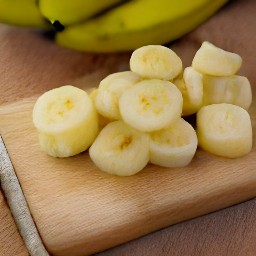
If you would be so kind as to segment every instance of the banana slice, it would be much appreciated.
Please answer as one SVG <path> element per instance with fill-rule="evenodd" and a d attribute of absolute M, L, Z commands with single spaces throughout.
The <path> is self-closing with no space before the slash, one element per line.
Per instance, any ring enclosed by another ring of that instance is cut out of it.
<path fill-rule="evenodd" d="M 235 105 L 224 103 L 219 104 L 214 104 L 202 107 L 197 114 L 197 133 L 200 146 L 205 150 L 211 153 L 216 155 L 225 157 L 234 158 L 242 156 L 250 152 L 252 148 L 252 127 L 250 117 L 247 111 L 240 107 Z"/>
<path fill-rule="evenodd" d="M 216 76 L 227 76 L 234 75 L 240 68 L 242 64 L 242 58 L 237 54 L 223 50 L 223 49 L 219 48 L 208 42 L 203 42 L 202 46 L 199 49 L 195 55 L 193 60 L 192 63 L 192 67 L 198 71 L 204 74 Z"/>
<path fill-rule="evenodd" d="M 134 51 L 131 56 L 130 61 L 130 69 L 141 76 L 145 78 L 157 79 L 170 80 L 176 77 L 181 73 L 182 69 L 182 61 L 175 52 L 168 48 L 160 45 L 149 45 L 138 48 Z"/>
<path fill-rule="evenodd" d="M 143 169 L 147 164 L 149 160 L 149 136 L 145 133 L 136 130 L 130 127 L 121 121 L 113 121 L 103 128 L 92 145 L 89 150 L 89 154 L 92 160 L 99 169 L 110 174 L 121 176 L 128 176 L 133 175 L 137 173 Z"/>
<path fill-rule="evenodd" d="M 150 133 L 150 161 L 151 163 L 165 167 L 183 167 L 189 164 L 193 158 L 195 154 L 197 148 L 198 142 L 196 133 L 193 127 L 187 122 L 181 118 L 170 126 L 162 130 Z"/>
<path fill-rule="evenodd" d="M 208 105 L 216 103 L 230 103 L 241 107 L 248 110 L 252 102 L 252 93 L 251 86 L 249 81 L 246 77 L 240 76 L 219 77 L 209 76 L 205 75 L 203 79 L 204 89 L 204 101 L 203 105 Z"/>
<path fill-rule="evenodd" d="M 49 91 L 40 96 L 36 102 L 33 109 L 33 122 L 39 133 L 39 143 L 43 151 L 52 156 L 57 157 L 69 157 L 84 151 L 92 144 L 98 133 L 98 124 L 97 113 L 90 98 L 86 92 L 73 86 L 67 85 Z"/>
<path fill-rule="evenodd" d="M 199 108 L 201 107 L 203 99 L 203 75 L 195 70 L 195 69 L 191 67 L 188 67 L 184 69 L 183 78 L 186 86 L 187 92 L 189 96 L 189 99 L 192 105 L 196 106 Z"/>
<path fill-rule="evenodd" d="M 183 98 L 183 105 L 182 116 L 187 116 L 195 113 L 201 108 L 203 101 L 203 75 L 191 67 L 188 67 L 184 69 L 183 75 L 178 77 L 179 78 L 174 79 L 173 83 L 175 84 L 182 94 Z"/>
<path fill-rule="evenodd" d="M 119 110 L 119 106 L 118 104 L 119 98 L 123 92 L 135 85 L 137 82 L 141 80 L 141 77 L 137 74 L 131 71 L 125 71 L 123 72 L 113 73 L 102 80 L 98 88 L 97 94 L 95 97 L 95 105 L 98 112 L 103 116 L 108 118 L 112 120 L 118 120 L 121 118 Z"/>
<path fill-rule="evenodd" d="M 98 115 L 99 129 L 100 130 L 104 127 L 109 123 L 112 121 L 108 118 L 104 116 L 97 112 Z M 93 102 L 93 103 L 96 109 L 95 103 L 95 99 L 98 92 L 98 88 L 94 88 L 96 87 L 92 88 L 88 91 L 89 95 L 89 96 Z"/>
<path fill-rule="evenodd" d="M 175 85 L 170 82 L 156 79 L 152 79 L 150 80 L 145 80 L 140 82 L 135 86 L 129 89 L 123 93 L 119 100 L 119 106 L 121 115 L 123 119 L 127 124 L 136 129 L 147 132 L 162 129 L 169 125 L 176 120 L 181 116 L 183 101 L 182 96 L 180 92 Z"/>

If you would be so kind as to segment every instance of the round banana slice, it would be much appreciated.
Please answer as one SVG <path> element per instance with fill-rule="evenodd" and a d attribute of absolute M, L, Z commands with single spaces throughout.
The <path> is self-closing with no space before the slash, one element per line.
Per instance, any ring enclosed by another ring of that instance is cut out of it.
<path fill-rule="evenodd" d="M 150 133 L 150 162 L 157 165 L 165 167 L 182 167 L 186 166 L 190 163 L 194 156 L 197 148 L 198 142 L 196 133 L 193 127 L 187 122 L 181 118 L 170 126 L 164 129 Z"/>
<path fill-rule="evenodd" d="M 92 145 L 89 150 L 89 154 L 92 160 L 99 169 L 110 174 L 121 176 L 128 176 L 133 175 L 137 173 L 143 169 L 147 164 L 149 160 L 149 136 L 145 133 L 136 130 L 130 127 L 121 121 L 113 121 L 104 127 L 101 131 Z"/>
<path fill-rule="evenodd" d="M 152 79 L 150 80 L 145 80 L 140 82 L 135 86 L 129 89 L 123 93 L 119 100 L 119 106 L 121 115 L 123 119 L 127 124 L 136 129 L 147 132 L 162 129 L 178 119 L 181 116 L 183 100 L 180 92 L 176 86 L 170 82 L 156 79 Z"/>
<path fill-rule="evenodd" d="M 193 105 L 199 109 L 201 107 L 203 99 L 203 75 L 195 70 L 195 69 L 191 67 L 188 67 L 184 69 L 183 77 L 186 87 L 190 102 Z"/>
<path fill-rule="evenodd" d="M 176 77 L 181 73 L 182 69 L 182 62 L 178 55 L 173 51 L 169 48 L 159 45 L 148 45 L 139 48 L 134 51 L 131 56 L 130 61 L 130 69 L 141 76 L 145 78 L 157 79 L 170 80 Z"/>
<path fill-rule="evenodd" d="M 203 75 L 191 67 L 188 67 L 184 69 L 183 75 L 178 77 L 179 78 L 174 79 L 173 83 L 175 84 L 182 94 L 183 98 L 183 107 L 182 114 L 183 116 L 187 116 L 195 113 L 201 108 L 203 101 Z"/>
<path fill-rule="evenodd" d="M 203 79 L 204 89 L 203 105 L 207 105 L 221 103 L 228 103 L 232 104 L 237 105 L 247 110 L 248 110 L 252 102 L 252 93 L 251 86 L 249 80 L 245 77 L 236 75 L 227 77 L 221 77 L 209 76 L 205 75 Z"/>
<path fill-rule="evenodd" d="M 110 122 L 113 121 L 108 118 L 104 116 L 97 112 L 98 115 L 99 129 L 100 130 Z M 96 87 L 92 88 L 88 91 L 89 95 L 89 96 L 93 102 L 93 103 L 95 107 L 95 99 L 98 92 L 98 88 L 94 88 Z"/>
<path fill-rule="evenodd" d="M 66 85 L 49 91 L 40 96 L 36 102 L 33 109 L 33 122 L 39 133 L 39 142 L 42 149 L 44 151 L 48 154 L 55 157 L 69 157 L 84 151 L 92 144 L 98 133 L 98 121 L 96 109 L 95 109 L 91 100 L 86 92 L 80 89 L 70 85 Z"/>
<path fill-rule="evenodd" d="M 205 150 L 211 153 L 216 155 L 225 157 L 234 158 L 242 156 L 250 152 L 252 148 L 252 126 L 251 122 L 250 117 L 247 111 L 240 107 L 235 105 L 224 103 L 219 104 L 214 104 L 202 107 L 197 113 L 197 133 L 199 142 L 199 146 Z"/>
<path fill-rule="evenodd" d="M 193 60 L 192 63 L 192 67 L 198 71 L 204 74 L 216 76 L 227 76 L 234 75 L 240 68 L 242 64 L 242 58 L 237 54 L 223 50 L 223 49 L 219 48 L 208 42 L 203 42 L 202 46 L 199 49 L 195 55 Z"/>
<path fill-rule="evenodd" d="M 131 71 L 124 71 L 120 72 L 111 74 L 102 80 L 98 88 L 97 94 L 94 101 L 97 111 L 103 116 L 108 118 L 112 120 L 118 120 L 121 118 L 119 110 L 119 106 L 118 104 L 119 98 L 124 91 L 134 86 L 137 82 L 141 80 L 141 77 L 137 74 Z"/>

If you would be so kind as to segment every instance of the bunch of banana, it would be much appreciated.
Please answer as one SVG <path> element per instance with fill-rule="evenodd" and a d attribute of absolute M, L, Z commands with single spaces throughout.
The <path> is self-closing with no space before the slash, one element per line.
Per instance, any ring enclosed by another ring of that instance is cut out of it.
<path fill-rule="evenodd" d="M 57 27 L 60 31 L 56 31 L 56 42 L 60 45 L 81 51 L 106 52 L 133 50 L 144 45 L 153 44 L 164 44 L 180 37 L 190 31 L 203 22 L 212 15 L 229 0 L 181 0 L 177 1 L 173 0 L 89 0 L 24 0 L 0 0 L 0 22 L 23 26 L 37 27 L 47 29 Z"/>

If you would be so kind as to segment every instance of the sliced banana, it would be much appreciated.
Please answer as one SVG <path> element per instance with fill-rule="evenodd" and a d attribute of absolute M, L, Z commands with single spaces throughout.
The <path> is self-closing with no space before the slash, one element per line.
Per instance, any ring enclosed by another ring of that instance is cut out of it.
<path fill-rule="evenodd" d="M 251 122 L 250 117 L 247 111 L 240 107 L 235 105 L 224 103 L 219 104 L 214 104 L 202 107 L 197 113 L 197 133 L 200 147 L 209 152 L 216 155 L 225 157 L 234 158 L 242 156 L 250 152 L 252 148 L 252 126 Z"/>
<path fill-rule="evenodd" d="M 150 162 L 157 165 L 165 167 L 182 167 L 186 166 L 190 163 L 194 156 L 197 148 L 198 142 L 196 133 L 193 127 L 187 122 L 181 118 L 170 126 L 164 129 L 150 133 Z"/>
<path fill-rule="evenodd" d="M 52 156 L 57 157 L 69 157 L 84 151 L 91 145 L 98 133 L 98 122 L 97 113 L 90 98 L 86 92 L 80 89 L 70 85 L 66 85 L 49 91 L 40 96 L 35 103 L 33 110 L 33 122 L 39 133 L 39 143 L 43 151 Z"/>
<path fill-rule="evenodd" d="M 131 71 L 124 71 L 122 72 L 114 73 L 108 76 L 101 81 L 98 89 L 97 94 L 95 97 L 95 105 L 98 112 L 103 116 L 108 118 L 112 120 L 117 120 L 121 118 L 120 115 L 118 102 L 120 97 L 122 93 L 136 84 L 137 82 L 141 80 L 141 77 L 137 74 Z"/>
<path fill-rule="evenodd" d="M 130 61 L 130 69 L 141 76 L 145 78 L 157 79 L 170 80 L 176 77 L 181 73 L 182 69 L 182 62 L 178 55 L 173 51 L 169 48 L 159 45 L 148 45 L 139 48 L 134 51 L 131 56 Z"/>
<path fill-rule="evenodd" d="M 240 68 L 242 64 L 242 58 L 237 54 L 223 50 L 223 49 L 219 48 L 208 42 L 203 42 L 202 46 L 199 49 L 195 55 L 193 60 L 192 63 L 192 67 L 198 71 L 204 74 L 216 76 L 227 76 L 234 75 Z"/>
<path fill-rule="evenodd" d="M 104 116 L 97 112 L 98 116 L 99 128 L 100 130 L 110 122 L 113 121 L 108 118 Z M 95 103 L 95 99 L 98 92 L 98 88 L 94 88 L 96 87 L 92 88 L 88 91 L 89 95 L 89 96 L 93 102 L 93 103 L 96 109 Z"/>
<path fill-rule="evenodd" d="M 200 107 L 202 105 L 203 95 L 203 75 L 195 70 L 195 69 L 191 67 L 188 67 L 184 69 L 183 78 L 186 86 L 187 92 L 189 96 L 190 101 L 192 105 Z"/>
<path fill-rule="evenodd" d="M 185 116 L 190 115 L 195 113 L 201 108 L 203 101 L 203 75 L 191 67 L 188 67 L 184 69 L 183 75 L 178 77 L 179 78 L 174 79 L 173 83 L 175 84 L 182 94 L 183 98 L 183 105 L 182 116 Z"/>
<path fill-rule="evenodd" d="M 128 176 L 133 175 L 137 173 L 143 169 L 147 164 L 149 160 L 149 136 L 145 133 L 136 130 L 130 127 L 121 121 L 113 121 L 104 127 L 101 131 L 92 145 L 89 150 L 89 154 L 92 160 L 99 169 L 110 174 L 121 176 Z"/>
<path fill-rule="evenodd" d="M 249 80 L 245 77 L 236 75 L 227 77 L 221 77 L 209 76 L 205 75 L 203 79 L 204 89 L 203 105 L 208 105 L 216 103 L 230 103 L 241 107 L 248 110 L 252 102 L 252 93 L 251 86 Z"/>
<path fill-rule="evenodd" d="M 123 93 L 119 100 L 119 106 L 121 115 L 123 119 L 127 124 L 136 129 L 147 132 L 162 129 L 169 125 L 176 120 L 181 116 L 183 101 L 182 96 L 180 92 L 176 86 L 170 82 L 156 79 L 152 79 L 150 80 L 145 80 L 140 82 L 135 86 L 129 89 Z"/>

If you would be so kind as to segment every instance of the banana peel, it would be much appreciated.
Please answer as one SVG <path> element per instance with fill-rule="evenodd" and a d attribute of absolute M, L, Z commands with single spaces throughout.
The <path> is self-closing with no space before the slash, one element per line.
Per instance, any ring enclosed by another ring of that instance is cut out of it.
<path fill-rule="evenodd" d="M 50 29 L 50 25 L 49 23 L 43 16 L 40 12 L 36 4 L 36 0 L 0 0 L 0 22 L 9 24 L 22 27 L 27 27 L 45 29 Z"/>
<path fill-rule="evenodd" d="M 129 0 L 82 1 L 78 0 L 70 1 L 66 0 L 60 1 L 38 0 L 0 0 L 0 22 L 6 23 L 19 26 L 32 27 L 36 27 L 45 30 L 56 30 L 55 40 L 58 45 L 80 51 L 101 52 L 117 52 L 131 50 L 138 48 L 144 45 L 155 44 L 165 44 L 181 37 L 198 26 L 210 17 L 225 4 L 229 1 L 227 0 L 196 0 L 192 1 L 188 0 L 182 0 L 178 1 L 172 0 Z M 60 24 L 57 29 L 51 24 Z M 60 26 L 62 31 L 57 31 Z"/>
<path fill-rule="evenodd" d="M 81 24 L 76 24 L 68 27 L 60 33 L 56 34 L 56 42 L 60 45 L 81 51 L 104 52 L 111 52 L 132 50 L 140 47 L 144 45 L 155 44 L 164 44 L 174 40 L 182 36 L 195 28 L 216 12 L 227 0 L 198 0 L 194 1 L 186 0 L 177 1 L 173 0 L 163 0 L 159 1 L 151 0 L 141 0 L 139 1 L 131 1 L 124 4 L 115 9 L 111 10 L 105 14 Z"/>

